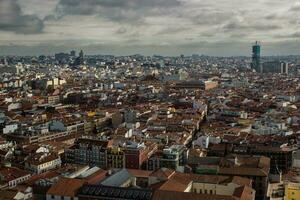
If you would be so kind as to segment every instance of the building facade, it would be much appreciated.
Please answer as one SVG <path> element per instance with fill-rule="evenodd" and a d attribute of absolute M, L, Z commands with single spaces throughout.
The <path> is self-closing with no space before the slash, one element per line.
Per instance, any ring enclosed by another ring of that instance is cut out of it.
<path fill-rule="evenodd" d="M 260 57 L 261 51 L 261 47 L 257 41 L 252 47 L 252 61 L 251 65 L 252 69 L 256 71 L 257 72 L 261 72 L 261 64 Z"/>
<path fill-rule="evenodd" d="M 65 159 L 67 163 L 80 164 L 84 165 L 95 166 L 105 169 L 107 168 L 107 150 L 110 145 L 110 141 L 104 141 L 85 138 L 81 138 L 76 141 L 75 145 L 65 151 Z"/>

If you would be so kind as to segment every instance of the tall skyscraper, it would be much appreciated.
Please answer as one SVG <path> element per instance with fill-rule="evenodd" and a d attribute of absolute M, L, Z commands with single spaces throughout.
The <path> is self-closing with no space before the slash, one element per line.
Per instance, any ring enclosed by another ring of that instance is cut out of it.
<path fill-rule="evenodd" d="M 252 69 L 253 69 L 257 72 L 259 72 L 259 74 L 262 70 L 261 69 L 261 63 L 260 58 L 261 48 L 260 44 L 256 41 L 256 42 L 252 47 L 252 65 L 251 63 Z"/>
<path fill-rule="evenodd" d="M 82 50 L 81 50 L 78 57 L 76 59 L 74 63 L 74 66 L 79 66 L 84 64 L 84 54 Z"/>
<path fill-rule="evenodd" d="M 83 55 L 83 50 L 81 50 L 79 54 L 79 57 L 83 59 L 84 53 Z"/>

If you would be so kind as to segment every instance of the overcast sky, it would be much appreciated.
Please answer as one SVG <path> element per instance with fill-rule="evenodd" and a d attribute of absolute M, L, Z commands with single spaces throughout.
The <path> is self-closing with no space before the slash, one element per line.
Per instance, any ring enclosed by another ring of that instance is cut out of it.
<path fill-rule="evenodd" d="M 300 0 L 294 0 L 0 0 L 0 54 L 38 55 L 43 54 L 52 54 L 59 51 L 68 51 L 72 49 L 78 50 L 82 48 L 87 54 L 108 54 L 127 55 L 137 53 L 149 55 L 155 54 L 172 55 L 184 54 L 189 55 L 193 53 L 212 55 L 251 55 L 251 44 L 257 40 L 262 42 L 264 55 L 277 55 L 300 54 Z"/>

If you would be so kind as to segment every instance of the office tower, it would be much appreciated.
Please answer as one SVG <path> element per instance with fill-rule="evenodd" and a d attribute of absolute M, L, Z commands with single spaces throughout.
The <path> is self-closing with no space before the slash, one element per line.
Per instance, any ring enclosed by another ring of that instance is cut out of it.
<path fill-rule="evenodd" d="M 289 74 L 289 63 L 285 62 L 282 63 L 281 73 L 288 74 Z"/>
<path fill-rule="evenodd" d="M 79 66 L 84 64 L 84 55 L 82 49 L 79 54 L 79 57 L 77 57 L 74 63 L 74 66 Z"/>
<path fill-rule="evenodd" d="M 62 62 L 65 61 L 69 59 L 69 54 L 67 53 L 59 53 L 55 54 L 55 60 L 60 61 L 58 62 Z"/>
<path fill-rule="evenodd" d="M 288 63 L 279 61 L 271 61 L 267 62 L 264 62 L 262 65 L 262 71 L 260 72 L 265 73 L 273 73 L 288 74 Z"/>
<path fill-rule="evenodd" d="M 76 51 L 74 50 L 73 49 L 70 53 L 71 56 L 74 57 L 76 56 Z"/>
<path fill-rule="evenodd" d="M 261 51 L 261 47 L 257 41 L 256 42 L 254 46 L 253 44 L 252 51 L 252 65 L 251 63 L 252 69 L 253 69 L 257 72 L 261 72 L 262 71 L 261 68 L 260 55 Z"/>
<path fill-rule="evenodd" d="M 79 54 L 79 57 L 83 59 L 83 51 L 81 50 Z"/>

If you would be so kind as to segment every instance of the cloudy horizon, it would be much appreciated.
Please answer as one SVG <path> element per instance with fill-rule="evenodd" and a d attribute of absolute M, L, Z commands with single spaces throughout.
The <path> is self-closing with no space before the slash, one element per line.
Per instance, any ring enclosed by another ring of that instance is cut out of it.
<path fill-rule="evenodd" d="M 127 55 L 138 53 L 149 55 L 155 54 L 170 55 L 176 55 L 183 54 L 190 55 L 194 53 L 199 54 L 222 56 L 234 56 L 249 55 L 251 44 L 256 41 L 261 41 L 264 55 L 298 55 L 300 51 L 300 4 L 295 0 L 255 0 L 251 1 L 243 0 L 218 0 L 212 1 L 194 0 L 56 0 L 0 0 L 0 55 L 30 55 L 53 54 L 57 52 L 83 49 L 87 54 L 104 54 Z"/>

